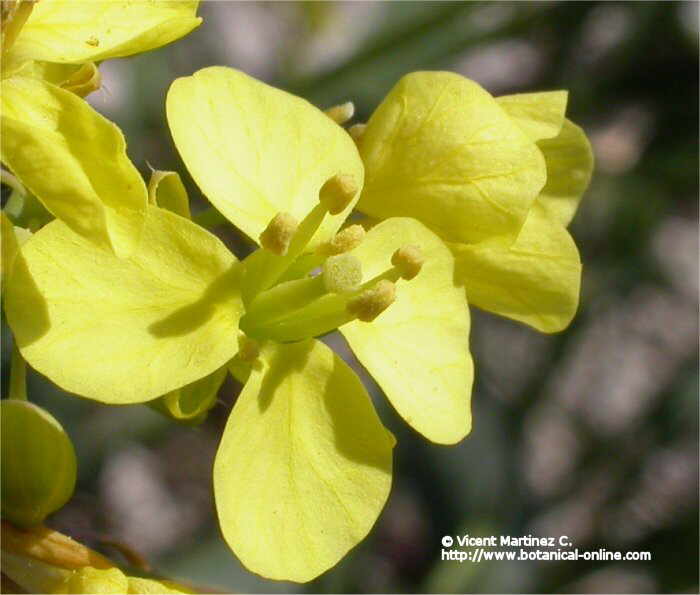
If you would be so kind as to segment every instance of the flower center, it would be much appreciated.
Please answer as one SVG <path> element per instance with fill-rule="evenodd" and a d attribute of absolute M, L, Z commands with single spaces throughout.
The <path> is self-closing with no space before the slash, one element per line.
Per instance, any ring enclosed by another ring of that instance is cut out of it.
<path fill-rule="evenodd" d="M 401 279 L 409 282 L 420 272 L 424 259 L 419 247 L 407 244 L 395 251 L 384 272 L 363 283 L 361 262 L 352 252 L 363 240 L 366 231 L 359 225 L 352 225 L 318 247 L 314 253 L 305 253 L 305 248 L 321 224 L 326 213 L 337 214 L 344 210 L 358 189 L 348 176 L 339 175 L 330 179 L 321 189 L 319 203 L 300 224 L 287 213 L 278 213 L 260 236 L 262 248 L 246 260 L 246 280 L 244 287 L 245 314 L 240 322 L 240 329 L 253 340 L 297 341 L 327 333 L 353 320 L 371 322 L 394 302 L 397 290 L 396 283 Z M 310 276 L 310 271 L 320 266 L 320 272 Z"/>

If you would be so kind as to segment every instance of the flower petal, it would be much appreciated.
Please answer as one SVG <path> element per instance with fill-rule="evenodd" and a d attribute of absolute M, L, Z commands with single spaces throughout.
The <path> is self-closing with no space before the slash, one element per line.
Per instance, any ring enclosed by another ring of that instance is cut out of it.
<path fill-rule="evenodd" d="M 14 225 L 4 212 L 0 212 L 0 238 L 1 242 L 0 261 L 0 289 L 4 290 L 5 283 L 20 248 L 32 235 L 30 231 Z"/>
<path fill-rule="evenodd" d="M 185 218 L 191 219 L 191 215 L 189 205 L 189 199 L 185 188 L 178 173 L 173 171 L 153 170 L 148 186 L 149 203 L 156 205 L 171 211 Z"/>
<path fill-rule="evenodd" d="M 360 150 L 366 169 L 366 184 L 357 208 L 374 217 L 408 216 L 417 218 L 447 241 L 476 242 L 495 235 L 518 232 L 529 209 L 546 180 L 544 159 L 536 146 L 488 93 L 475 83 L 454 73 L 442 72 L 416 72 L 403 77 L 370 118 L 360 142 Z"/>
<path fill-rule="evenodd" d="M 238 351 L 237 330 L 242 308 L 239 292 L 239 263 L 216 237 L 187 220 L 162 209 L 149 207 L 141 248 L 126 260 L 99 250 L 59 221 L 54 221 L 37 232 L 21 249 L 24 266 L 14 266 L 8 285 L 5 306 L 9 322 L 24 357 L 32 366 L 67 391 L 106 403 L 121 404 L 147 401 L 202 378 L 223 365 Z M 46 311 L 47 324 L 37 325 L 33 312 Z"/>
<path fill-rule="evenodd" d="M 497 238 L 491 241 L 473 245 L 455 244 L 450 245 L 455 256 L 457 277 L 464 284 L 469 302 L 484 309 L 525 323 L 540 331 L 548 333 L 560 331 L 567 327 L 574 315 L 578 306 L 581 270 L 580 258 L 573 240 L 566 229 L 555 219 L 549 216 L 540 204 L 536 203 L 515 242 L 511 242 L 506 238 Z"/>
<path fill-rule="evenodd" d="M 84 567 L 74 571 L 68 580 L 56 593 L 85 594 L 121 594 L 126 593 L 129 585 L 128 579 L 119 568 L 99 569 L 88 567 Z"/>
<path fill-rule="evenodd" d="M 121 131 L 73 93 L 36 79 L 17 77 L 2 81 L 2 160 L 31 192 L 57 217 L 79 234 L 84 236 L 103 248 L 112 249 L 119 255 L 125 256 L 135 249 L 141 233 L 147 200 L 146 188 L 138 172 L 126 155 L 125 142 Z"/>
<path fill-rule="evenodd" d="M 172 581 L 164 580 L 157 581 L 152 579 L 148 579 L 139 577 L 128 577 L 128 593 L 141 595 L 154 594 L 169 594 L 196 593 L 196 592 Z"/>
<path fill-rule="evenodd" d="M 190 173 L 206 196 L 223 215 L 255 241 L 277 213 L 285 210 L 300 221 L 319 201 L 319 190 L 326 180 L 336 174 L 350 174 L 361 189 L 363 178 L 363 167 L 354 143 L 348 134 L 321 111 L 302 99 L 264 84 L 236 70 L 222 67 L 211 67 L 199 71 L 192 76 L 178 79 L 171 86 L 167 100 L 168 121 L 176 145 Z M 327 217 L 309 248 L 330 237 L 340 226 L 354 205 L 356 197 L 341 214 Z"/>
<path fill-rule="evenodd" d="M 17 40 L 9 52 L 13 61 L 30 60 L 40 60 L 63 63 L 79 63 L 132 55 L 162 46 L 184 36 L 201 23 L 202 19 L 196 16 L 198 1 L 168 1 L 158 0 L 120 1 L 114 0 L 81 2 L 61 0 L 43 0 L 35 5 Z"/>
<path fill-rule="evenodd" d="M 473 367 L 469 349 L 469 315 L 463 288 L 454 286 L 454 260 L 443 242 L 418 221 L 411 219 L 395 218 L 384 221 L 369 231 L 361 245 L 353 252 L 362 262 L 365 281 L 390 268 L 392 253 L 405 244 L 419 245 L 425 257 L 425 263 L 417 277 L 408 282 L 398 281 L 396 301 L 371 323 L 355 321 L 340 328 L 357 357 L 379 384 L 400 415 L 415 429 L 434 442 L 449 444 L 461 440 L 471 429 L 470 398 L 473 376 Z"/>
<path fill-rule="evenodd" d="M 369 532 L 389 495 L 391 481 L 393 436 L 383 427 L 361 382 L 351 369 L 320 341 L 308 340 L 284 345 L 268 343 L 261 353 L 261 365 L 252 369 L 250 376 L 228 420 L 214 465 L 214 490 L 220 525 L 226 541 L 247 568 L 268 578 L 301 582 L 309 581 L 334 565 Z"/>
<path fill-rule="evenodd" d="M 206 417 L 208 411 L 215 405 L 218 392 L 226 376 L 227 368 L 224 366 L 214 372 L 194 382 L 173 391 L 153 401 L 149 405 L 162 413 L 178 421 L 189 424 L 197 424 L 202 422 Z"/>
<path fill-rule="evenodd" d="M 590 144 L 583 130 L 567 118 L 564 123 L 560 132 L 556 137 L 539 141 L 538 145 L 544 155 L 547 166 L 547 182 L 536 202 L 542 205 L 549 215 L 567 227 L 575 214 L 581 197 L 587 188 L 591 178 L 594 164 L 594 158 Z"/>
<path fill-rule="evenodd" d="M 568 91 L 552 91 L 550 92 L 527 93 L 504 96 L 496 98 L 498 104 L 533 141 L 538 141 L 542 139 L 552 138 L 558 135 L 563 125 L 568 97 Z"/>

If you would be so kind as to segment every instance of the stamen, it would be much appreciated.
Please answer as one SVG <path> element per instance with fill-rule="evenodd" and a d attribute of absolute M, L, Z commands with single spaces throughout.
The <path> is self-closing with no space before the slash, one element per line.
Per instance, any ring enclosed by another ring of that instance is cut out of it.
<path fill-rule="evenodd" d="M 347 102 L 342 104 L 334 106 L 326 110 L 325 113 L 328 117 L 340 125 L 342 125 L 348 121 L 353 117 L 355 110 L 353 102 Z"/>
<path fill-rule="evenodd" d="M 245 260 L 245 273 L 243 287 L 243 296 L 245 304 L 249 304 L 256 295 L 274 285 L 297 260 L 302 254 L 327 215 L 327 211 L 324 206 L 319 203 L 310 211 L 298 226 L 284 254 L 279 255 L 269 250 L 257 250 Z"/>
<path fill-rule="evenodd" d="M 360 261 L 353 254 L 341 254 L 329 257 L 324 264 L 323 269 L 322 276 L 325 288 L 329 293 L 344 294 L 352 293 L 358 289 L 362 280 L 362 270 Z"/>
<path fill-rule="evenodd" d="M 348 130 L 348 132 L 355 142 L 359 142 L 362 138 L 365 132 L 367 125 L 362 123 L 358 123 L 351 126 Z"/>
<path fill-rule="evenodd" d="M 356 181 L 353 175 L 349 174 L 336 174 L 327 180 L 322 187 L 319 194 L 320 203 L 325 207 L 330 214 L 335 215 L 341 213 L 348 205 L 354 197 L 359 189 Z"/>
<path fill-rule="evenodd" d="M 392 256 L 391 262 L 398 270 L 402 278 L 406 280 L 411 280 L 419 273 L 425 261 L 423 254 L 419 246 L 413 245 L 405 245 L 394 252 Z"/>
<path fill-rule="evenodd" d="M 347 312 L 364 322 L 371 322 L 394 302 L 396 294 L 395 286 L 393 282 L 383 279 L 376 284 L 373 288 L 366 290 L 356 297 L 350 300 L 346 306 Z"/>
<path fill-rule="evenodd" d="M 284 256 L 287 252 L 290 244 L 298 227 L 298 222 L 291 214 L 284 212 L 279 212 L 271 221 L 259 237 L 261 245 L 267 250 L 279 256 Z"/>
<path fill-rule="evenodd" d="M 337 234 L 330 240 L 323 243 L 317 249 L 317 253 L 322 256 L 332 256 L 348 252 L 360 245 L 366 233 L 363 227 L 357 223 L 348 227 Z"/>

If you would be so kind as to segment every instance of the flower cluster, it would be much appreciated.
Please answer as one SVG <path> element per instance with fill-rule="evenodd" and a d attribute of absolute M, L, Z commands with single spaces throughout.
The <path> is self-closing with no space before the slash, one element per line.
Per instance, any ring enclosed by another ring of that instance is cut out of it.
<path fill-rule="evenodd" d="M 209 67 L 172 83 L 165 108 L 176 148 L 201 191 L 224 217 L 260 246 L 240 262 L 216 236 L 191 220 L 186 193 L 176 173 L 155 172 L 148 189 L 127 157 L 120 132 L 67 89 L 19 69 L 2 83 L 3 160 L 13 173 L 57 218 L 11 252 L 4 306 L 20 352 L 29 364 L 68 392 L 108 404 L 152 403 L 178 419 L 202 420 L 228 372 L 244 384 L 223 434 L 214 465 L 214 491 L 221 529 L 228 544 L 248 569 L 270 578 L 306 582 L 328 569 L 369 533 L 390 492 L 394 438 L 382 424 L 360 379 L 319 337 L 337 329 L 407 423 L 432 442 L 451 445 L 469 434 L 473 367 L 469 349 L 469 302 L 551 333 L 566 327 L 577 308 L 581 264 L 567 228 L 590 176 L 593 160 L 583 131 L 565 118 L 566 92 L 523 94 L 495 99 L 474 82 L 449 72 L 416 72 L 403 77 L 364 125 L 342 128 L 352 109 L 343 105 L 324 113 L 305 101 L 227 67 Z M 62 47 L 64 61 L 72 64 L 126 54 L 137 46 L 83 34 L 80 56 Z M 54 46 L 29 40 L 31 15 L 15 44 L 15 62 L 59 59 L 32 50 Z M 139 38 L 145 44 L 172 40 L 175 30 L 158 27 Z M 182 5 L 177 35 L 196 25 L 189 2 Z M 359 223 L 346 222 L 354 208 L 368 216 Z"/>

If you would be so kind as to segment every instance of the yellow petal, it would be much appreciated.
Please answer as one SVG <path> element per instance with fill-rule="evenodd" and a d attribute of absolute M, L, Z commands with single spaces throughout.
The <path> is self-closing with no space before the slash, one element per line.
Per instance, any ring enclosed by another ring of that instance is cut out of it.
<path fill-rule="evenodd" d="M 101 84 L 101 74 L 95 63 L 90 62 L 82 65 L 68 77 L 61 81 L 59 86 L 81 97 L 86 97 L 87 95 L 100 88 Z"/>
<path fill-rule="evenodd" d="M 594 159 L 591 147 L 583 130 L 567 118 L 564 123 L 560 132 L 556 137 L 538 142 L 547 164 L 547 182 L 537 200 L 544 208 L 549 216 L 560 222 L 563 226 L 568 226 L 576 211 L 581 197 L 587 188 L 593 171 Z"/>
<path fill-rule="evenodd" d="M 42 0 L 37 3 L 9 53 L 13 60 L 40 60 L 63 63 L 79 63 L 132 55 L 162 46 L 184 36 L 200 24 L 202 19 L 196 16 L 198 1 L 174 1 L 152 0 L 125 1 L 110 0 L 106 1 Z"/>
<path fill-rule="evenodd" d="M 67 582 L 58 590 L 53 593 L 80 594 L 123 594 L 127 592 L 128 586 L 128 580 L 122 571 L 116 568 L 104 569 L 98 569 L 90 567 L 86 567 L 75 571 Z"/>
<path fill-rule="evenodd" d="M 558 135 L 563 125 L 568 97 L 568 91 L 553 91 L 549 92 L 527 93 L 498 97 L 496 100 L 500 106 L 528 136 L 533 141 L 552 138 Z"/>
<path fill-rule="evenodd" d="M 360 149 L 366 170 L 366 184 L 357 208 L 374 217 L 408 216 L 417 218 L 446 240 L 464 242 L 475 242 L 496 235 L 517 232 L 546 179 L 544 159 L 536 146 L 488 93 L 475 83 L 454 73 L 442 72 L 416 72 L 403 77 L 370 118 L 360 143 Z"/>
<path fill-rule="evenodd" d="M 139 594 L 143 595 L 148 594 L 168 594 L 195 593 L 195 592 L 171 581 L 160 581 L 136 577 L 128 577 L 128 594 Z"/>
<path fill-rule="evenodd" d="M 101 74 L 96 64 L 91 62 L 82 64 L 65 64 L 35 61 L 25 62 L 23 66 L 14 76 L 37 78 L 61 87 L 79 96 L 84 97 L 101 87 Z"/>
<path fill-rule="evenodd" d="M 368 232 L 362 244 L 353 253 L 361 260 L 365 281 L 389 269 L 392 255 L 398 248 L 409 244 L 419 246 L 425 258 L 425 263 L 416 277 L 410 281 L 398 281 L 395 302 L 371 323 L 352 322 L 340 328 L 357 357 L 379 384 L 400 415 L 415 429 L 432 441 L 445 444 L 457 442 L 469 433 L 471 427 L 470 398 L 473 376 L 473 367 L 469 349 L 469 315 L 463 288 L 454 286 L 454 260 L 443 242 L 418 221 L 411 219 L 394 218 L 382 222 Z"/>
<path fill-rule="evenodd" d="M 216 237 L 187 220 L 157 207 L 149 207 L 141 248 L 126 260 L 98 250 L 59 221 L 54 221 L 37 232 L 22 248 L 24 266 L 14 266 L 8 285 L 5 305 L 8 318 L 23 356 L 36 369 L 64 389 L 95 400 L 116 404 L 145 402 L 204 377 L 223 365 L 238 351 L 237 330 L 242 308 L 238 290 L 239 263 Z M 41 324 L 34 313 L 46 311 L 46 320 Z"/>
<path fill-rule="evenodd" d="M 360 189 L 363 181 L 363 167 L 354 143 L 346 132 L 321 111 L 302 99 L 264 84 L 236 70 L 222 67 L 211 67 L 199 71 L 192 76 L 178 79 L 171 86 L 167 100 L 168 121 L 176 145 L 190 173 L 202 191 L 220 212 L 257 243 L 260 234 L 278 212 L 287 212 L 299 221 L 319 202 L 319 191 L 324 183 L 335 174 L 350 175 Z M 356 202 L 356 198 L 339 215 L 327 216 L 308 249 L 333 236 Z"/>
<path fill-rule="evenodd" d="M 2 286 L 3 292 L 5 282 L 17 254 L 21 245 L 32 236 L 30 231 L 20 227 L 14 226 L 5 213 L 1 211 L 0 215 L 1 227 L 1 252 L 0 273 L 2 281 Z"/>
<path fill-rule="evenodd" d="M 226 366 L 188 385 L 170 392 L 151 403 L 152 407 L 178 421 L 194 424 L 201 423 L 205 418 L 207 413 L 216 403 L 217 394 L 226 376 Z"/>
<path fill-rule="evenodd" d="M 578 307 L 581 270 L 580 258 L 576 247 L 567 230 L 555 219 L 549 217 L 542 207 L 536 203 L 514 244 L 503 237 L 474 245 L 450 244 L 456 260 L 458 279 L 464 284 L 469 302 L 484 309 L 525 323 L 543 332 L 557 332 L 567 327 Z"/>
<path fill-rule="evenodd" d="M 156 205 L 171 211 L 185 218 L 191 218 L 188 195 L 179 175 L 177 172 L 156 170 L 152 172 L 148 187 L 149 202 Z"/>
<path fill-rule="evenodd" d="M 237 401 L 227 423 L 214 465 L 214 490 L 220 525 L 226 541 L 248 569 L 268 578 L 301 582 L 309 581 L 334 565 L 370 531 L 388 496 L 391 480 L 393 436 L 383 427 L 362 384 L 354 372 L 325 345 L 314 339 L 285 345 L 267 344 L 261 354 L 261 365 L 252 369 L 249 379 Z"/>
<path fill-rule="evenodd" d="M 125 142 L 121 131 L 73 93 L 36 79 L 16 77 L 2 81 L 2 160 L 31 192 L 57 217 L 78 233 L 104 248 L 113 250 L 119 255 L 127 255 L 137 247 L 142 228 L 147 199 L 146 188 L 138 172 L 126 155 Z"/>

